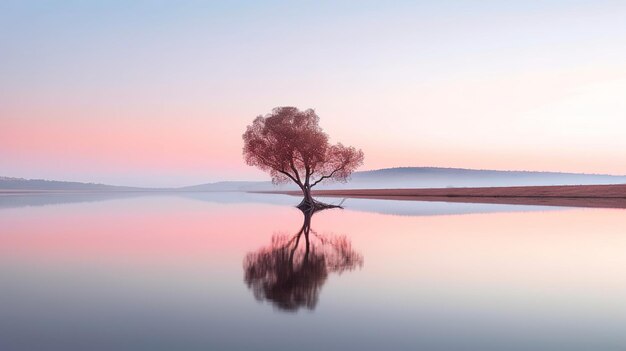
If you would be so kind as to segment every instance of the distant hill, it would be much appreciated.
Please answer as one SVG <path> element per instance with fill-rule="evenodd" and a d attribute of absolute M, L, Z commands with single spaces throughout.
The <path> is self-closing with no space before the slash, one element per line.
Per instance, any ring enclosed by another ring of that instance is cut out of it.
<path fill-rule="evenodd" d="M 475 187 L 528 186 L 555 185 L 626 184 L 626 176 L 591 174 L 548 172 L 480 170 L 453 168 L 419 167 L 401 167 L 367 171 L 355 172 L 348 183 L 333 183 L 321 184 L 314 189 L 320 190 L 347 189 L 432 188 Z M 288 184 L 276 186 L 269 181 L 228 181 L 202 184 L 177 188 L 145 188 L 116 186 L 101 184 L 0 177 L 0 190 L 55 191 L 179 191 L 191 192 L 212 191 L 260 191 L 283 190 L 297 190 L 295 184 Z"/>
<path fill-rule="evenodd" d="M 70 182 L 64 181 L 55 181 L 39 179 L 9 178 L 11 177 L 0 177 L 0 190 L 8 190 L 15 191 L 19 190 L 34 191 L 129 191 L 150 190 L 146 189 L 133 187 L 117 186 L 93 183 Z"/>
<path fill-rule="evenodd" d="M 354 173 L 350 182 L 346 184 L 326 184 L 322 188 L 328 189 L 383 188 L 435 188 L 458 187 L 485 187 L 516 186 L 561 185 L 626 184 L 626 176 L 553 172 L 514 171 L 477 170 L 473 169 L 422 167 L 402 167 L 360 172 Z"/>
<path fill-rule="evenodd" d="M 421 167 L 401 167 L 367 171 L 355 172 L 348 183 L 330 183 L 317 185 L 316 189 L 373 189 L 396 188 L 435 188 L 468 187 L 537 186 L 546 185 L 583 185 L 606 184 L 626 184 L 626 176 L 553 172 L 515 171 L 504 171 L 451 168 Z M 203 184 L 190 187 L 179 188 L 180 190 L 191 191 L 251 191 L 290 190 L 297 189 L 296 185 L 288 184 L 277 187 L 267 182 L 224 182 Z"/>

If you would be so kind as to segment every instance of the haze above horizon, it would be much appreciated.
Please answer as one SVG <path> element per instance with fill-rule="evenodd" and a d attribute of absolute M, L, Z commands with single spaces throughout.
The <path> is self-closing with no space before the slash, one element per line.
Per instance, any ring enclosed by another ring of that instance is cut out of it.
<path fill-rule="evenodd" d="M 69 3 L 8 1 L 0 3 L 0 50 L 3 54 L 0 87 L 0 175 L 136 186 L 181 186 L 229 179 L 268 180 L 266 175 L 243 163 L 241 135 L 255 117 L 281 105 L 315 109 L 321 118 L 320 124 L 333 140 L 363 149 L 366 161 L 363 170 L 402 166 L 423 166 L 507 170 L 550 171 L 626 175 L 626 101 L 623 97 L 626 86 L 626 3 L 618 1 L 548 1 L 532 3 L 491 1 L 395 2 L 315 2 L 309 3 L 253 2 L 107 2 Z"/>

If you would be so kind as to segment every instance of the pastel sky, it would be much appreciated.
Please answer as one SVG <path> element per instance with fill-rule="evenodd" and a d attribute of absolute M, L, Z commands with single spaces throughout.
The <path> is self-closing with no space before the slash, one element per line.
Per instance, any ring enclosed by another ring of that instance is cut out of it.
<path fill-rule="evenodd" d="M 100 1 L 1 1 L 0 11 L 0 175 L 150 186 L 175 186 L 231 179 L 269 179 L 262 173 L 243 164 L 241 134 L 254 117 L 284 105 L 315 109 L 332 140 L 362 148 L 367 158 L 363 170 L 397 166 L 431 166 L 626 174 L 626 1 L 585 0 L 501 1 L 458 1 Z"/>

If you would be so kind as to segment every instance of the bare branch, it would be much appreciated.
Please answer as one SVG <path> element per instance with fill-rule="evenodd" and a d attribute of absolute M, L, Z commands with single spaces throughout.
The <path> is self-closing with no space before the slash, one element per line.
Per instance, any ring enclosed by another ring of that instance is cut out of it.
<path fill-rule="evenodd" d="M 329 179 L 330 178 L 337 172 L 343 169 L 344 169 L 345 165 L 341 167 L 334 170 L 329 174 L 321 177 L 311 185 L 310 184 L 311 189 L 313 187 L 325 179 Z"/>

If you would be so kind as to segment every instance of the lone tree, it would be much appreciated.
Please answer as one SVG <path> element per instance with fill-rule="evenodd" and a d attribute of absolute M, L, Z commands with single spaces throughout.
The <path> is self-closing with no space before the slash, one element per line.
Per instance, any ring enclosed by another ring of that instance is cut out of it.
<path fill-rule="evenodd" d="M 303 210 L 315 210 L 331 206 L 314 200 L 311 194 L 311 189 L 322 182 L 329 181 L 346 182 L 353 171 L 363 163 L 363 152 L 352 147 L 345 146 L 340 143 L 333 145 L 329 144 L 328 135 L 324 133 L 318 124 L 319 118 L 313 109 L 301 111 L 294 107 L 277 107 L 269 114 L 257 117 L 243 135 L 244 144 L 243 155 L 247 164 L 257 167 L 271 175 L 273 183 L 277 184 L 292 181 L 301 189 L 304 197 L 298 207 Z"/>

